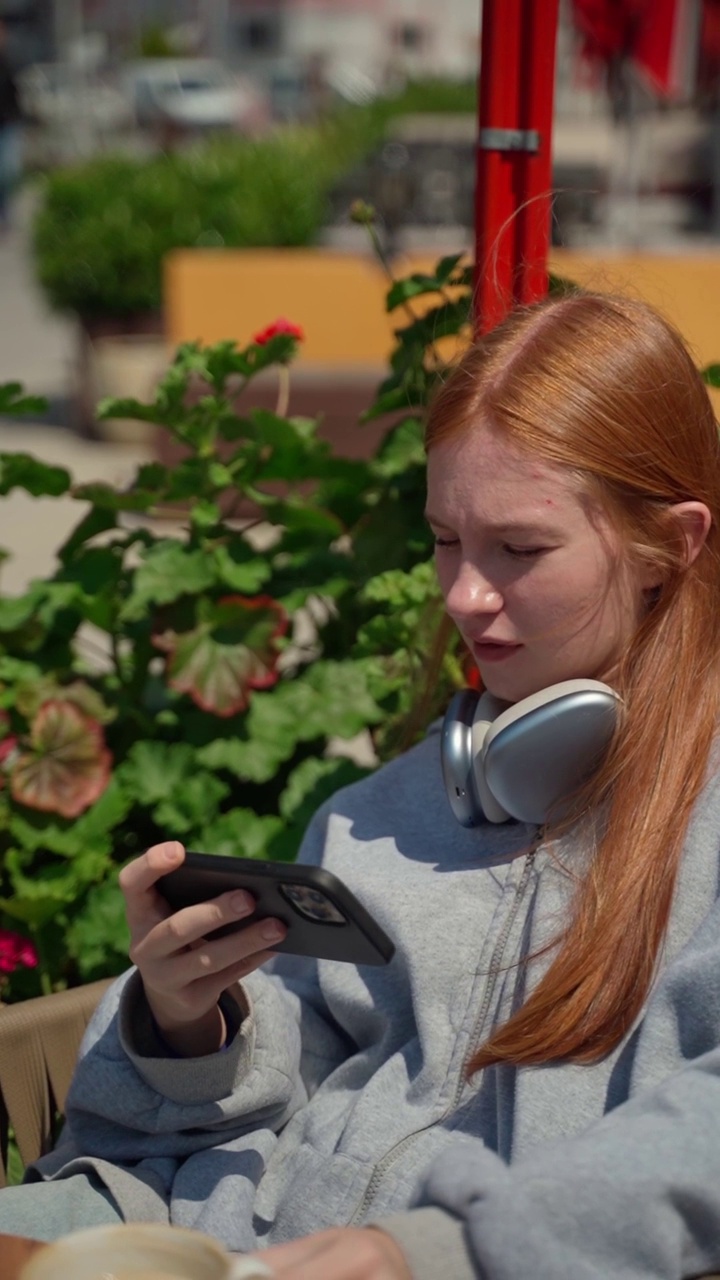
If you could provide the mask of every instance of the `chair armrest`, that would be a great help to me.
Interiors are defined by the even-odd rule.
[[[113,979],[107,979],[0,1008],[0,1187],[7,1184],[8,1128],[12,1127],[22,1161],[26,1165],[51,1149],[57,1134],[82,1035],[100,998]]]

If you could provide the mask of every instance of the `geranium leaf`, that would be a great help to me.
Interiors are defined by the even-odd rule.
[[[201,550],[190,551],[178,540],[166,539],[151,547],[135,573],[132,592],[120,614],[120,620],[124,622],[142,619],[146,613],[148,605],[160,605],[172,603],[182,595],[202,593],[214,583],[214,570],[212,559]]]
[[[8,819],[8,829],[24,853],[30,857],[39,851],[43,855],[50,853],[75,861],[85,854],[110,856],[113,846],[113,829],[121,823],[131,808],[133,800],[118,784],[116,772],[99,800],[77,819],[71,822],[51,817],[36,810],[26,815],[14,811]],[[78,854],[80,849],[84,851],[83,855]]]
[[[700,372],[705,383],[710,386],[716,388],[720,387],[720,363],[713,363],[704,367]]]
[[[273,778],[279,766],[292,755],[297,739],[292,736],[288,742],[272,737],[260,740],[254,735],[251,739],[238,737],[228,738],[219,738],[197,749],[197,761],[210,769],[224,769],[240,778],[253,783],[265,783]],[[256,698],[251,705],[255,706]]]
[[[150,491],[139,491],[132,489],[120,491],[103,482],[91,482],[74,486],[72,492],[73,498],[91,503],[96,508],[112,512],[131,511],[145,511],[158,503],[158,493]]]
[[[191,523],[197,530],[205,532],[214,528],[221,521],[221,512],[217,503],[204,499],[193,504],[190,514]]]
[[[233,375],[248,376],[251,370],[251,365],[245,351],[239,350],[233,340],[226,340],[215,344],[204,353],[206,376],[215,388],[217,392],[221,393],[228,378]]]
[[[286,479],[295,481],[317,475],[319,461],[323,460],[329,453],[329,445],[316,435],[315,423],[307,419],[285,419],[265,409],[252,409],[249,414],[249,420],[252,425],[254,441],[262,448],[262,461],[258,463],[256,479],[260,483],[268,479]]]
[[[172,796],[159,804],[152,815],[161,830],[173,831],[177,835],[195,837],[199,831],[216,817],[221,802],[229,793],[229,785],[210,773],[195,769],[193,775],[185,780],[181,787],[176,788]]]
[[[408,277],[395,281],[386,295],[386,310],[390,312],[413,298],[429,293],[437,293],[442,284],[435,277],[422,273],[415,273]]]
[[[147,404],[132,398],[119,398],[105,397],[100,400],[96,408],[97,417],[101,420],[119,418],[129,418],[148,422],[152,424],[157,422],[158,418],[157,407],[153,404]]]
[[[137,741],[131,748],[127,758],[119,767],[117,771],[125,788],[141,805],[154,805],[170,797],[195,771],[195,754],[192,747],[185,743],[170,744],[157,741]]]
[[[237,856],[245,858],[267,858],[270,841],[282,830],[284,824],[280,818],[275,815],[257,815],[254,811],[244,808],[236,808],[217,817],[200,832],[199,841],[201,847],[215,854],[225,856]]]
[[[390,413],[407,410],[413,407],[412,398],[407,388],[403,384],[394,386],[383,394],[378,396],[370,408],[361,415],[361,422],[368,422]]]
[[[103,701],[99,693],[83,680],[79,679],[68,685],[60,685],[54,677],[48,674],[43,674],[32,680],[18,680],[16,687],[15,707],[26,719],[31,720],[43,704],[54,699],[66,700],[73,703],[88,716],[102,724],[110,723],[117,714],[117,710],[108,708]]]
[[[8,494],[15,486],[23,489],[33,496],[60,496],[69,490],[72,482],[70,474],[66,469],[43,463],[30,455],[19,453],[0,453],[0,495]]]
[[[402,474],[412,466],[424,466],[425,454],[422,423],[416,418],[406,418],[391,430],[384,439],[373,461],[373,472],[387,479]]]
[[[98,534],[117,526],[116,514],[112,511],[101,508],[91,508],[87,515],[82,519],[59,549],[57,558],[64,564],[69,564],[80,547]]]
[[[313,713],[303,735],[308,737],[313,727],[317,736],[323,734],[345,738],[353,736],[369,725],[382,721],[383,713],[370,694],[365,674],[360,665],[349,661],[340,662],[322,661],[311,665],[304,679],[315,694]]]
[[[5,914],[13,919],[35,928],[41,927],[49,920],[56,916],[58,911],[58,903],[62,901],[62,896],[54,892],[45,893],[39,902],[19,895],[14,892],[12,898],[0,898],[0,910]]]
[[[291,757],[298,742],[307,742],[332,736],[348,738],[382,719],[382,712],[370,694],[366,674],[359,663],[320,661],[311,665],[306,673],[294,680],[281,682],[270,694],[261,693],[251,701],[247,719],[248,743],[225,744],[227,767],[255,781],[255,751],[268,752],[268,758],[280,762]],[[206,747],[202,753],[204,763],[220,767],[218,758]],[[221,744],[210,744],[214,752]]]
[[[69,955],[75,959],[81,975],[86,981],[107,976],[111,965],[114,972],[126,967],[130,938],[126,920],[124,899],[115,875],[108,881],[89,890],[85,904],[68,929],[65,936]]]
[[[278,363],[288,363],[297,352],[298,340],[290,334],[278,333],[259,344],[255,342],[243,352],[251,374],[255,375],[271,365]]]
[[[77,817],[101,795],[109,782],[112,758],[105,744],[101,726],[85,714],[72,702],[54,699],[44,704],[38,712],[31,727],[30,740],[31,750],[22,753],[16,761],[11,776],[11,794],[16,801],[29,807],[71,818]]]
[[[83,851],[82,856],[57,863],[44,859],[41,876],[34,870],[29,874],[23,868],[16,849],[10,849],[7,854],[5,864],[13,890],[13,900],[15,904],[23,903],[29,908],[33,903],[42,911],[46,911],[48,902],[54,902],[56,913],[58,906],[74,904],[80,895],[91,885],[102,879],[108,868],[108,857],[100,851]]]
[[[283,609],[270,597],[230,596],[201,608],[200,623],[191,630],[183,632],[169,630],[153,636],[154,644],[168,655],[167,670],[169,686],[180,692],[187,693],[200,708],[219,716],[228,717],[246,709],[251,689],[269,688],[277,682],[276,664],[278,653],[276,639],[287,630],[287,617]]]
[[[359,766],[348,758],[326,758],[310,757],[302,762],[290,775],[280,800],[280,812],[283,817],[304,828],[322,803],[339,789],[367,776],[370,770]]]
[[[21,416],[27,414],[45,413],[48,407],[47,400],[42,397],[23,395],[23,388],[21,382],[9,382],[0,385],[0,416]]]
[[[229,548],[224,545],[214,547],[211,553],[214,560],[216,573],[224,586],[235,592],[250,593],[258,591],[267,581],[272,574],[272,570],[267,558],[255,554],[251,548],[242,544],[236,544]]]
[[[263,507],[265,518],[271,523],[280,525],[291,534],[302,534],[309,540],[314,537],[326,544],[337,538],[345,532],[345,528],[341,520],[333,514],[308,504],[307,500],[301,500],[292,496],[286,499],[276,499],[259,491],[253,491],[253,495]]]
[[[465,255],[464,251],[442,257],[438,262],[435,269],[435,278],[439,283],[444,284],[450,281],[456,268]]]

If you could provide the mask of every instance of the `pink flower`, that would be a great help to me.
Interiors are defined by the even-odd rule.
[[[38,962],[38,955],[34,944],[28,939],[13,931],[0,929],[0,973],[10,974],[20,966],[31,968],[37,967]]]
[[[280,316],[276,321],[254,335],[253,342],[257,345],[264,345],[273,338],[280,335],[292,337],[299,341],[303,341],[305,336],[301,327],[286,319]]]
[[[10,756],[17,746],[19,740],[17,736],[11,736],[0,741],[0,765]]]

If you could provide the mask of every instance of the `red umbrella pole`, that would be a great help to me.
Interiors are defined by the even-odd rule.
[[[477,331],[486,332],[501,320],[513,302],[528,303],[540,299],[547,291],[547,258],[550,229],[552,181],[552,129],[556,46],[559,0],[484,0],[482,11],[482,39],[479,90],[479,127],[476,181],[476,276],[475,309]]]

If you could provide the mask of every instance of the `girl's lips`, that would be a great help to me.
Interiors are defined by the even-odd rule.
[[[506,660],[518,652],[523,646],[519,644],[505,644],[489,642],[476,642],[473,646],[474,656],[478,662],[494,662]]]

